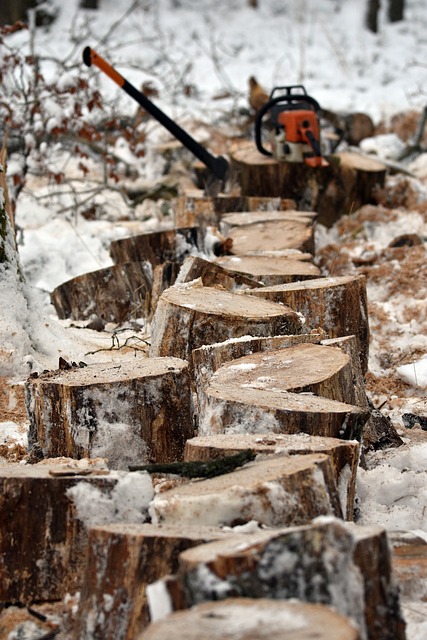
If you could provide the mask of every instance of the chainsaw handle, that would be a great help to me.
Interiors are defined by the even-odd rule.
[[[261,107],[261,108],[258,112],[255,123],[255,140],[258,151],[264,155],[269,156],[274,155],[262,145],[262,134],[261,132],[262,120],[264,116],[272,107],[281,102],[303,102],[311,104],[316,112],[321,110],[321,108],[318,102],[310,96],[306,94],[289,94],[276,97],[271,99]]]

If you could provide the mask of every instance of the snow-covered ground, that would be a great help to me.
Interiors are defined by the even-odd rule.
[[[80,75],[100,88],[101,95],[115,102],[116,111],[125,115],[134,114],[136,105],[97,69],[89,70],[80,62],[83,46],[92,45],[137,87],[148,81],[158,90],[157,104],[210,143],[208,126],[237,136],[243,110],[248,109],[248,78],[254,75],[264,87],[302,83],[324,108],[339,111],[364,111],[384,130],[394,114],[423,108],[427,101],[427,13],[424,0],[406,0],[405,21],[393,24],[387,23],[385,1],[381,9],[379,34],[369,33],[363,25],[365,3],[357,0],[260,0],[258,9],[251,9],[245,0],[101,0],[99,11],[78,11],[78,0],[56,1],[59,13],[57,21],[48,29],[37,29],[34,50],[41,56],[44,73],[53,77],[59,72],[52,58],[75,60],[69,76]],[[427,534],[427,444],[419,430],[415,440],[401,422],[404,412],[427,416],[427,285],[422,267],[427,231],[427,154],[422,154],[407,166],[417,178],[390,177],[390,192],[396,194],[405,178],[413,195],[385,212],[355,213],[350,217],[363,225],[363,233],[355,234],[351,226],[317,230],[319,250],[336,243],[348,258],[347,272],[369,265],[368,282],[372,334],[369,391],[375,404],[390,416],[406,442],[404,447],[372,455],[367,469],[359,471],[358,489],[362,523],[379,523],[392,530],[409,529]],[[97,220],[88,220],[75,211],[70,195],[54,195],[44,175],[29,175],[17,202],[16,215],[20,256],[25,284],[0,267],[0,375],[23,380],[32,370],[56,368],[59,355],[75,361],[108,358],[111,353],[88,356],[87,352],[111,345],[111,335],[69,326],[71,322],[58,322],[47,293],[71,277],[112,264],[108,249],[111,240],[129,234],[129,228],[154,229],[159,223],[161,203],[148,200],[132,210],[117,192],[101,192],[93,199],[104,212]],[[115,143],[115,153],[135,166],[144,186],[163,180],[164,161],[155,150],[155,145],[171,137],[151,119],[145,130],[145,156],[135,157],[120,137]],[[85,189],[77,159],[54,144],[47,149],[51,167],[81,181],[75,189]],[[403,233],[417,234],[422,243],[415,256],[419,264],[413,271],[404,253],[386,258],[389,243]],[[388,136],[364,142],[364,152],[376,152],[393,159],[404,143]],[[25,441],[21,425],[10,420],[0,423],[0,442]],[[427,617],[423,614],[409,623],[408,639],[419,640],[427,636]],[[7,36],[7,45],[30,51],[28,30]],[[19,172],[19,156],[9,156],[9,176]],[[51,109],[51,128],[61,116],[54,104],[44,106]],[[60,81],[67,86],[66,72]]]

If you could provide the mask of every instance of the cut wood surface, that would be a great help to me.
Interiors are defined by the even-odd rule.
[[[18,464],[0,468],[0,519],[1,525],[0,548],[0,601],[28,603],[36,601],[59,600],[68,592],[73,593],[80,588],[82,574],[85,564],[87,537],[86,525],[76,517],[76,509],[69,496],[69,491],[83,481],[99,500],[106,499],[118,482],[118,474],[96,466],[76,467],[50,460],[48,464],[26,465]]]
[[[300,316],[287,307],[248,296],[243,296],[214,287],[204,287],[200,281],[194,281],[190,283],[172,287],[165,291],[160,298],[152,324],[152,333],[150,355],[155,356],[173,355],[190,360],[192,350],[205,344],[210,344],[245,335],[268,336],[299,333],[301,326]]]
[[[254,255],[225,256],[217,258],[216,262],[228,270],[238,273],[246,275],[260,281],[266,286],[275,285],[320,277],[320,271],[316,266],[307,261],[307,254],[299,254],[296,252],[286,256],[282,255],[264,255],[260,254]]]
[[[359,459],[359,444],[355,441],[346,441],[333,438],[310,436],[306,434],[272,434],[268,435],[250,434],[223,434],[217,435],[193,438],[187,441],[184,453],[184,459],[188,461],[197,460],[211,460],[220,457],[235,454],[248,449],[264,454],[278,454],[299,455],[317,453],[327,454],[330,458],[336,483],[339,490],[343,514],[347,520],[353,520],[356,483],[356,476]]]
[[[314,254],[314,233],[311,221],[306,219],[298,220],[293,219],[289,220],[276,220],[255,222],[250,224],[234,226],[227,231],[227,236],[232,243],[230,251],[234,255],[246,254],[251,252],[274,251],[281,251],[289,249],[293,249]]]
[[[220,286],[227,290],[234,291],[240,289],[245,289],[258,288],[261,283],[254,279],[244,275],[229,271],[218,264],[197,256],[188,256],[184,261],[175,282],[177,284],[187,283],[200,278],[204,286]]]
[[[358,345],[363,374],[367,372],[369,348],[369,331],[366,286],[366,280],[364,276],[342,276],[340,277],[328,277],[255,289],[250,293],[271,301],[285,304],[303,315],[306,321],[306,329],[310,330],[320,327],[327,332],[330,338],[355,334]]]
[[[141,630],[145,628],[150,621],[146,590],[147,585],[170,573],[177,571],[179,553],[190,547],[224,537],[231,533],[218,528],[180,525],[159,527],[148,524],[113,524],[91,528],[89,532],[87,560],[84,572],[76,626],[75,638],[85,638],[89,637],[93,640],[133,640]]]
[[[270,210],[264,211],[259,211],[237,212],[232,212],[222,215],[220,223],[220,229],[223,234],[227,234],[231,228],[235,227],[248,225],[261,222],[284,221],[295,221],[305,223],[313,223],[317,217],[317,213],[312,211],[284,210]]]
[[[205,389],[205,403],[199,414],[199,435],[209,435],[217,433],[292,433],[304,432],[313,435],[337,437],[360,440],[363,426],[369,414],[366,408],[354,406],[355,396],[350,358],[338,349],[312,344],[301,344],[296,346],[265,353],[255,353],[224,364],[211,377]]]
[[[314,640],[362,640],[358,631],[350,621],[324,606],[303,603],[267,600],[269,599],[231,598],[225,601],[206,603],[188,610],[174,613],[170,616],[151,625],[145,632],[138,636],[138,640],[164,640],[170,637],[179,640],[241,640]]]
[[[27,405],[30,416],[29,449],[40,448],[44,457],[68,456],[74,458],[104,456],[108,458],[112,468],[127,469],[129,464],[143,464],[147,462],[166,462],[181,459],[186,439],[193,436],[193,414],[188,363],[176,358],[133,359],[118,363],[92,365],[82,368],[48,372],[29,379],[27,383]]]
[[[246,541],[229,538],[186,550],[180,555],[178,579],[186,596],[186,603],[188,607],[208,601],[238,596],[251,598],[292,599],[330,605],[340,614],[351,618],[358,627],[362,638],[370,640],[405,640],[404,626],[397,599],[397,592],[390,575],[390,555],[385,531],[378,527],[357,527],[352,524],[328,518],[306,526],[259,534],[248,535]]]
[[[291,198],[295,199],[298,209],[308,209],[318,211],[318,222],[330,226],[342,215],[373,201],[375,187],[384,186],[386,167],[381,162],[350,152],[342,152],[328,158],[330,162],[330,167],[311,167],[301,163],[278,162],[272,158],[259,154],[252,142],[244,145],[240,144],[230,150],[231,167],[238,177],[242,195],[262,194],[266,196]]]
[[[150,262],[128,262],[80,275],[56,287],[51,294],[51,301],[60,319],[69,318],[76,320],[85,320],[95,315],[107,322],[115,322],[120,323],[133,318],[147,317],[150,304],[150,300],[153,281],[153,271]]]
[[[233,526],[254,520],[269,527],[280,527],[309,522],[313,518],[319,515],[335,515],[342,517],[341,507],[330,459],[325,454],[311,454],[313,455],[275,456],[264,460],[251,462],[236,471],[209,479],[178,486],[155,497],[151,505],[151,515],[155,524],[185,524],[219,526]]]

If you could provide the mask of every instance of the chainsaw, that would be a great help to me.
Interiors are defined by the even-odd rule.
[[[288,86],[275,87],[270,94],[269,99],[258,112],[255,123],[255,140],[258,151],[264,155],[273,157],[280,162],[303,163],[312,167],[324,167],[330,165],[322,155],[320,140],[320,127],[318,115],[320,108],[319,103],[312,97],[307,94],[303,85],[292,85]],[[265,123],[270,131],[270,143],[271,151],[263,146],[262,131]],[[278,92],[282,94],[274,96]],[[268,119],[264,119],[268,113]]]

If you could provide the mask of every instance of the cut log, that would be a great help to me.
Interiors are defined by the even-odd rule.
[[[245,335],[268,336],[299,333],[301,325],[300,317],[294,312],[283,306],[219,289],[203,286],[200,281],[172,287],[165,291],[160,298],[152,324],[152,334],[150,354],[154,356],[174,355],[190,361],[192,350],[206,344],[210,344]]]
[[[363,375],[367,372],[369,349],[369,331],[366,288],[366,280],[364,276],[342,276],[321,278],[251,290],[251,294],[278,303],[282,303],[301,313],[306,321],[306,327],[308,331],[320,327],[326,331],[331,338],[355,334],[359,351]]]
[[[139,636],[137,640],[163,640],[170,637],[179,640],[251,640],[307,640],[362,640],[358,631],[350,621],[325,606],[294,602],[274,601],[266,599],[231,598],[225,601],[206,603],[185,611],[177,612],[166,618],[151,625],[144,633]]]
[[[167,261],[154,267],[150,306],[149,320],[151,321],[157,307],[158,302],[163,292],[175,283],[176,279],[182,265],[178,262]]]
[[[250,277],[226,270],[218,264],[201,258],[196,256],[190,256],[185,259],[175,282],[177,284],[187,283],[197,279],[201,278],[203,285],[208,287],[215,286],[220,286],[227,290],[232,291],[244,289],[258,288],[261,283]]]
[[[103,456],[107,457],[112,468],[127,469],[129,465],[150,462],[169,462],[182,458],[185,440],[193,435],[193,416],[188,363],[176,358],[157,358],[153,359],[133,359],[116,364],[91,365],[87,367],[49,372],[30,378],[27,383],[27,406],[30,417],[29,441],[30,451],[35,447],[40,448],[44,457],[68,456],[74,458]]]
[[[231,254],[236,255],[245,254],[253,252],[270,251],[282,251],[291,249],[314,254],[314,235],[312,222],[308,220],[291,220],[279,220],[263,221],[246,225],[240,225],[232,227],[226,235],[231,242]]]
[[[220,433],[307,433],[311,435],[326,436],[360,440],[363,426],[369,414],[366,408],[354,406],[355,396],[350,358],[338,349],[312,344],[301,344],[294,347],[263,353],[257,353],[237,359],[220,367],[210,379],[205,389],[205,406],[199,408],[199,435],[208,435]]]
[[[231,434],[191,438],[187,441],[183,458],[188,461],[211,460],[216,458],[235,454],[248,449],[264,454],[272,454],[285,453],[289,455],[301,455],[317,453],[327,454],[330,458],[336,483],[339,490],[342,510],[346,520],[353,520],[357,470],[359,459],[359,444],[354,441],[345,441],[334,438],[318,437],[301,434],[294,435],[282,434],[273,434],[266,436],[255,434]]]
[[[352,619],[359,629],[361,638],[371,640],[405,640],[404,623],[401,616],[397,591],[391,579],[389,550],[385,531],[378,527],[358,527],[328,518],[308,526],[273,532],[249,535],[244,542],[230,538],[186,550],[180,555],[178,576],[189,607],[203,602],[233,597],[284,599],[298,599],[303,601],[330,605],[339,613]]]
[[[0,469],[0,520],[1,524],[0,549],[0,601],[28,603],[36,601],[60,600],[67,593],[73,593],[81,588],[81,580],[86,561],[87,527],[92,524],[102,523],[104,518],[113,522],[119,517],[125,521],[126,509],[141,522],[148,518],[147,508],[153,494],[151,480],[147,474],[135,473],[121,475],[117,472],[110,472],[96,461],[81,461],[72,465],[74,461],[50,462],[33,465],[9,465]],[[135,505],[129,499],[124,510],[120,509],[125,483],[133,482],[135,496]]]
[[[271,527],[281,527],[306,523],[318,515],[336,515],[342,518],[342,512],[331,463],[328,456],[322,454],[297,456],[269,456],[264,460],[249,463],[237,471],[201,481],[178,486],[155,497],[151,505],[150,513],[155,524],[185,524],[217,526],[236,526],[255,520],[259,523]]]
[[[262,211],[236,212],[232,212],[222,215],[220,223],[220,229],[222,233],[226,235],[234,227],[248,225],[261,222],[284,221],[297,221],[305,223],[313,223],[318,215],[317,212],[292,210],[270,210]]]
[[[289,255],[250,255],[226,256],[217,258],[216,262],[227,270],[248,276],[262,282],[265,286],[269,286],[316,278],[320,277],[320,271],[316,266],[306,261],[313,257],[309,254],[302,254],[298,252],[289,252]]]
[[[59,318],[70,318],[74,320],[87,320],[94,314],[106,322],[121,322],[134,318],[147,318],[150,304],[153,276],[152,265],[148,262],[131,262],[109,267],[78,276],[56,287],[50,296]]]
[[[215,197],[206,197],[202,190],[192,190],[185,193],[186,194],[174,200],[174,224],[178,227],[187,227],[196,226],[200,224],[207,224],[218,225],[219,221],[224,213],[240,211],[264,211],[278,210],[295,209],[295,200],[289,199],[251,196],[253,197],[239,196],[231,196],[221,194]]]
[[[258,152],[250,141],[245,145],[240,145],[230,150],[231,167],[238,177],[242,195],[251,196],[256,195],[291,198],[296,201],[298,210],[305,208],[319,212],[318,223],[330,226],[341,216],[359,208],[364,204],[373,202],[374,192],[378,186],[384,187],[386,168],[381,162],[350,152],[339,153],[329,158],[330,167],[313,168],[302,163],[281,163]]]
[[[179,553],[193,546],[222,538],[231,534],[218,528],[191,526],[165,526],[159,527],[147,524],[113,524],[93,528],[89,530],[87,561],[84,574],[76,625],[75,637],[96,640],[131,640],[146,627],[150,620],[146,592],[146,586],[169,573],[177,570]]]

